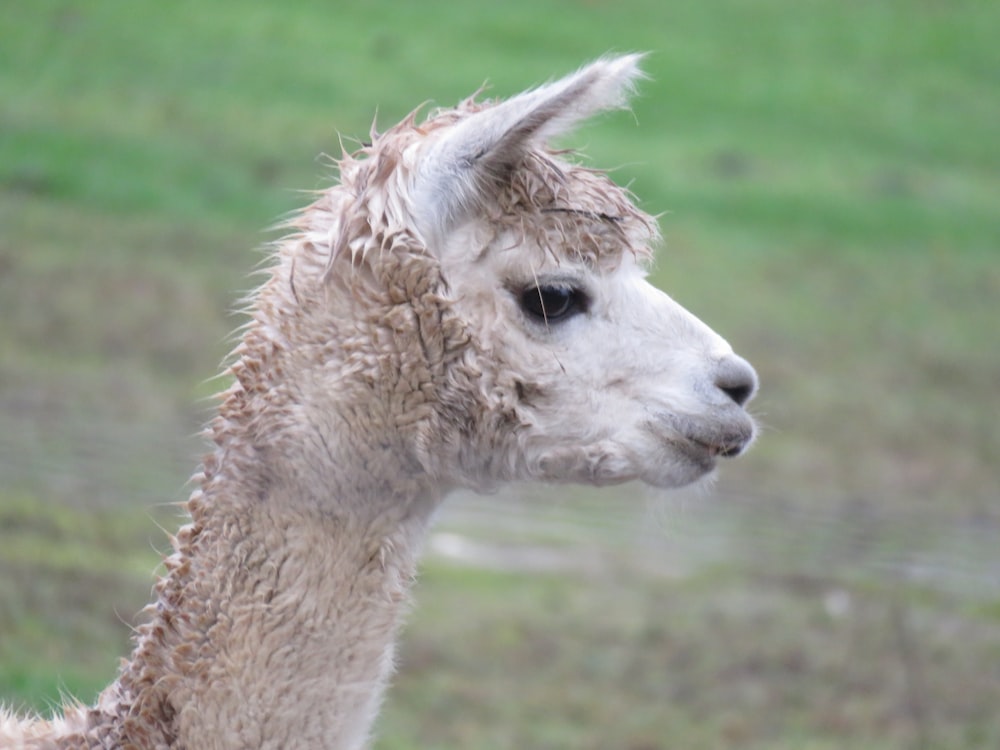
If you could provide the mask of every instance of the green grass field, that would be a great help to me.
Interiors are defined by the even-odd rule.
[[[252,279],[266,227],[332,178],[326,155],[367,134],[374,116],[386,127],[422,103],[450,105],[489,80],[491,95],[507,96],[609,51],[649,50],[647,80],[632,112],[607,116],[567,141],[632,188],[664,230],[655,281],[729,339],[758,369],[764,386],[754,406],[766,428],[758,444],[707,492],[651,497],[642,490],[525,492],[481,500],[460,498],[442,515],[442,530],[499,550],[511,564],[494,569],[430,550],[400,654],[400,672],[380,723],[378,748],[873,749],[986,748],[1000,745],[1000,450],[996,390],[1000,377],[1000,83],[1000,5],[976,0],[569,2],[474,4],[373,2],[34,2],[8,3],[0,21],[0,702],[45,711],[66,691],[88,702],[113,676],[162,550],[201,448],[195,433],[209,413],[216,371],[239,319],[229,313]],[[561,564],[541,572],[528,563],[539,549]]]

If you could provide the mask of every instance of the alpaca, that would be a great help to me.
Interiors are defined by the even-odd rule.
[[[637,55],[603,58],[571,75],[501,102],[466,101],[419,121],[415,113],[339,161],[339,180],[289,223],[289,235],[277,243],[268,279],[250,300],[250,318],[228,368],[233,378],[207,431],[215,447],[204,460],[187,506],[191,521],[179,531],[129,658],[94,707],[70,706],[62,718],[45,722],[0,715],[0,746],[32,748],[360,748],[365,746],[393,665],[394,641],[408,601],[422,539],[441,499],[455,487],[486,489],[514,480],[607,484],[637,479],[662,488],[684,485],[711,473],[720,457],[739,455],[754,438],[755,424],[744,408],[758,386],[755,372],[718,335],[643,278],[657,235],[656,223],[604,174],[576,164],[547,143],[598,111],[622,107],[641,75]]]

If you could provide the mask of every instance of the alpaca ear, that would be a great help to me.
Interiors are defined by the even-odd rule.
[[[645,76],[638,66],[643,55],[633,54],[600,59],[564,78],[521,94],[469,116],[444,132],[423,156],[414,184],[415,205],[418,221],[432,247],[454,226],[470,216],[510,175],[527,152],[568,131],[581,121],[601,111],[625,106],[637,80]]]

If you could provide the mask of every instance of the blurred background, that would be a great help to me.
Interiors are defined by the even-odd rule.
[[[503,3],[218,0],[212,3],[31,0],[0,9],[0,702],[45,711],[68,693],[90,702],[115,673],[162,552],[203,445],[197,435],[224,380],[213,379],[240,318],[228,312],[247,288],[271,224],[333,178],[325,155],[366,136],[374,116],[386,128],[419,104],[450,105],[489,81],[491,96],[508,96],[609,51],[649,50],[649,76],[632,112],[605,116],[568,140],[660,216],[664,237],[654,281],[721,333],[758,369],[763,386],[753,407],[765,430],[750,454],[724,466],[715,485],[668,495],[642,489],[513,488],[496,496],[451,498],[431,539],[376,748],[410,748],[769,748],[983,748],[1000,746],[1000,338],[1000,45],[1000,4],[971,0],[655,0],[515,0]]]

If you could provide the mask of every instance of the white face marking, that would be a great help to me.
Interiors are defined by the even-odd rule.
[[[628,254],[614,271],[599,273],[580,261],[554,259],[537,249],[531,253],[522,245],[515,251],[490,251],[471,258],[463,252],[442,253],[443,270],[453,292],[458,315],[471,323],[487,358],[501,379],[493,386],[501,391],[516,379],[517,409],[522,425],[510,464],[517,475],[498,479],[535,479],[603,484],[638,479],[659,487],[683,486],[713,470],[718,456],[739,454],[753,438],[754,422],[742,407],[757,388],[756,374],[721,337],[645,279],[644,272]],[[537,295],[536,288],[574,291],[581,309],[564,317],[541,318],[523,304],[524,293]],[[476,231],[458,232],[452,247],[468,247]]]

